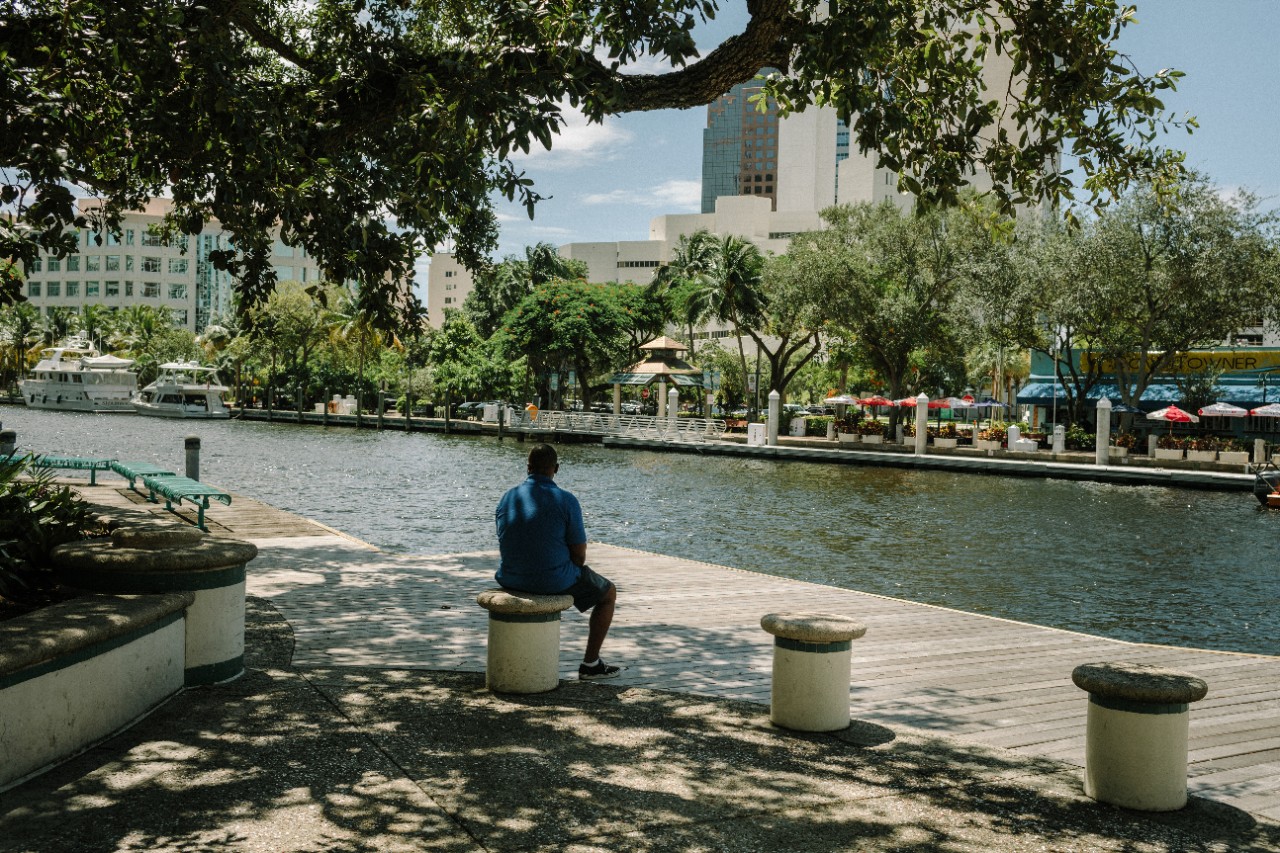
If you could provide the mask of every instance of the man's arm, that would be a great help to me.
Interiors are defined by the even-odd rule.
[[[570,558],[572,563],[580,567],[586,566],[586,543],[568,546]]]

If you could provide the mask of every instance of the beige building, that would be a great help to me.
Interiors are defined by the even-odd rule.
[[[234,313],[233,280],[229,274],[216,270],[209,259],[210,253],[233,245],[216,221],[209,221],[199,235],[182,235],[168,244],[156,232],[173,203],[166,199],[153,199],[143,210],[124,213],[118,234],[102,234],[81,228],[77,240],[78,252],[60,259],[50,255],[41,256],[25,272],[27,298],[44,314],[54,307],[77,310],[84,305],[100,305],[109,309],[143,305],[169,310],[177,324],[199,334],[211,321]],[[275,239],[272,262],[279,281],[316,282],[322,277],[317,262],[302,250],[286,245]],[[81,200],[81,210],[89,210],[99,203],[95,200]]]

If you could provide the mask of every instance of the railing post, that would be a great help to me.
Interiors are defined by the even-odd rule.
[[[0,456],[10,456],[15,453],[16,445],[16,431],[12,430],[2,430],[0,433]]]

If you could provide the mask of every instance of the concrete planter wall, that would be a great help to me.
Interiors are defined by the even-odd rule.
[[[952,438],[939,437],[934,439],[933,443],[937,448],[948,449],[957,447],[958,439]]]
[[[1211,462],[1215,461],[1218,455],[1217,451],[1186,450],[1186,457],[1188,461]]]
[[[883,435],[877,434],[866,434],[861,436],[862,443],[878,445],[883,443],[884,439]]]
[[[195,600],[190,592],[141,596],[86,596],[0,623],[0,745],[0,791],[127,726],[183,687],[186,633],[184,612]]]
[[[992,440],[976,439],[974,445],[976,449],[984,451],[993,451],[1001,449],[1001,442]]]
[[[1125,447],[1110,446],[1108,450],[1110,458],[1117,459],[1127,458],[1129,455],[1129,448]]]
[[[857,434],[853,433],[840,433],[838,435],[839,443],[844,444],[849,444],[858,443],[861,437]]]
[[[1184,451],[1179,448],[1159,448],[1157,447],[1154,452],[1155,454],[1154,458],[1158,460],[1180,460],[1184,458]]]
[[[1244,465],[1250,463],[1250,454],[1246,451],[1223,451],[1218,453],[1218,461],[1225,464]]]

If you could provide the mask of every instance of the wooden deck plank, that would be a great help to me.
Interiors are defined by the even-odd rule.
[[[1210,682],[1209,697],[1192,706],[1190,736],[1192,790],[1263,816],[1280,816],[1280,658],[1128,643],[666,556],[593,543],[588,547],[593,567],[619,584],[619,604],[605,656],[626,666],[622,684],[768,703],[773,640],[759,628],[759,617],[774,610],[816,610],[846,613],[868,624],[868,633],[854,644],[850,700],[856,719],[951,734],[971,743],[1005,747],[1022,754],[1082,764],[1086,697],[1069,680],[1075,664],[1100,660],[1133,660],[1189,670]],[[271,543],[250,567],[249,593],[271,599],[295,628],[297,666],[377,666],[481,671],[484,666],[485,613],[473,603],[475,593],[492,585],[493,552],[411,557],[333,546],[332,530],[237,495],[230,507],[215,506],[205,514],[212,530]],[[586,631],[586,619],[567,613],[562,624],[561,667],[567,677],[574,671]],[[93,499],[173,518],[111,483],[91,490]]]

